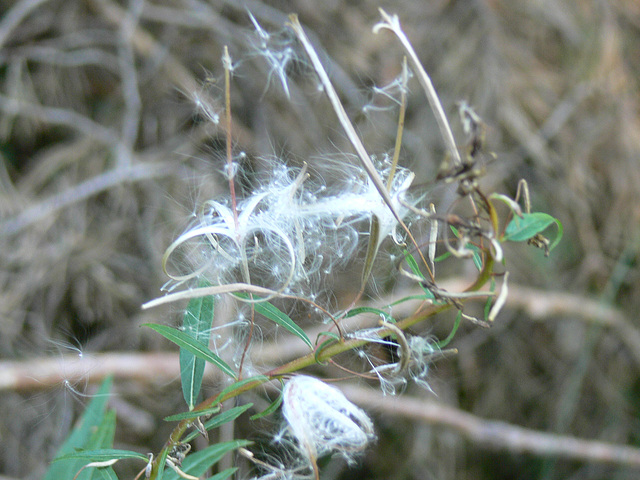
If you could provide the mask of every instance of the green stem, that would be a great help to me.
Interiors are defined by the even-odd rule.
[[[268,381],[284,375],[296,372],[318,363],[323,363],[339,354],[362,346],[371,342],[371,339],[363,340],[359,338],[345,341],[338,341],[332,344],[318,352],[314,352],[298,358],[267,372],[252,382],[248,382],[240,388],[235,389],[224,395],[218,395],[210,397],[196,406],[194,410],[204,409],[223,402],[259,386]],[[161,460],[166,459],[166,455],[175,446],[179,444],[186,431],[193,423],[193,419],[187,419],[181,421],[173,430],[163,448],[152,464],[151,474],[148,480],[156,480]],[[450,308],[450,304],[431,305],[431,306],[396,323],[397,328],[404,330]],[[485,263],[474,283],[465,290],[466,292],[477,291],[490,279],[494,262],[492,255],[487,251],[485,255]],[[380,329],[377,334],[379,338],[384,338],[393,334],[393,330],[385,329]]]

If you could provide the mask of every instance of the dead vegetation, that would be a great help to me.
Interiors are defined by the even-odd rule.
[[[371,95],[369,87],[387,85],[400,73],[400,49],[385,36],[370,33],[380,6],[376,2],[228,1],[0,0],[0,194],[0,358],[22,363],[47,355],[52,363],[98,353],[161,352],[167,344],[138,325],[162,315],[177,316],[176,310],[140,311],[140,304],[156,297],[165,278],[161,268],[162,251],[189,222],[198,201],[224,192],[224,133],[210,121],[223,112],[220,57],[226,43],[235,62],[233,100],[235,150],[247,152],[246,186],[266,168],[259,158],[286,153],[294,161],[349,149],[348,142],[328,119],[326,105],[301,92],[315,89],[306,64],[292,61],[286,72],[301,81],[290,84],[292,102],[256,50],[247,9],[267,28],[278,31],[294,10],[313,37],[341,97],[367,144],[378,150],[392,149],[396,128],[392,102]],[[640,363],[634,347],[638,335],[640,219],[640,11],[634,1],[451,1],[423,2],[402,0],[381,5],[398,16],[452,116],[459,99],[473,105],[488,125],[487,140],[497,156],[483,181],[512,195],[521,176],[528,180],[536,209],[550,213],[564,222],[565,238],[549,259],[519,244],[510,255],[512,280],[521,285],[492,329],[462,331],[454,341],[460,354],[439,362],[432,375],[436,394],[409,390],[411,398],[425,398],[478,416],[556,435],[630,446],[640,443]],[[525,453],[471,437],[435,419],[419,421],[382,407],[380,441],[354,478],[391,479],[508,478],[635,478],[638,471],[620,459],[563,458],[562,450]],[[42,380],[42,389],[12,387],[0,392],[1,474],[17,478],[40,478],[90,391],[91,369],[67,384]],[[118,441],[145,451],[156,449],[163,439],[148,415],[160,418],[177,410],[180,389],[166,389],[167,377],[141,379],[136,371],[117,384],[119,417],[126,435]],[[450,192],[432,187],[445,151],[432,114],[415,87],[408,104],[403,160],[418,173],[416,183],[445,204]],[[431,326],[435,335],[447,330],[449,319],[444,317]],[[332,478],[347,478],[346,473],[334,472]]]

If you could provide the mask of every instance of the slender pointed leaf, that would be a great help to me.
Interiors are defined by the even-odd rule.
[[[301,339],[312,349],[313,347],[311,341],[303,330],[287,315],[269,302],[257,302],[252,304],[256,311],[270,320],[286,329],[288,331]],[[249,295],[244,293],[236,293],[236,296],[243,298],[249,298]]]
[[[207,480],[225,480],[235,473],[238,469],[237,467],[231,467],[208,478]]]
[[[465,243],[465,249],[472,251],[472,257],[474,264],[479,271],[481,271],[483,265],[482,258],[480,254],[480,249],[475,245],[469,242]],[[450,227],[456,238],[460,238],[458,231],[454,226],[450,225]],[[452,254],[448,251],[447,253],[435,260],[438,261],[441,257],[444,261],[444,255],[450,256]]]
[[[87,445],[87,450],[91,449],[112,448],[115,436],[116,422],[116,414],[115,410],[107,410],[101,423],[92,435]]]
[[[418,276],[424,279],[424,276],[420,270],[419,266],[417,262],[413,256],[405,249],[404,254],[405,259],[413,274]],[[423,285],[421,283],[421,287],[429,299],[435,299],[435,297],[431,291]]]
[[[209,430],[220,426],[236,419],[247,410],[253,407],[253,403],[249,403],[244,405],[232,408],[208,420],[205,424],[205,429]]]
[[[118,480],[118,478],[114,471],[112,467],[109,467],[105,468],[101,468],[95,469],[95,478],[101,479],[104,480]]]
[[[230,394],[235,391],[242,389],[248,385],[252,383],[256,383],[256,386],[263,383],[269,381],[269,377],[262,375],[259,375],[252,377],[241,380],[227,387],[216,397],[222,401],[226,399],[226,398],[230,398]]]
[[[203,409],[195,410],[190,410],[189,412],[185,412],[165,417],[164,420],[167,421],[179,421],[187,419],[194,419],[204,415],[208,415],[220,412],[221,407],[218,405],[212,407]]]
[[[393,302],[388,306],[392,307],[401,304],[407,301],[416,300],[424,300],[431,299],[431,297],[427,297],[426,295],[411,295],[402,298]]]
[[[224,373],[235,379],[236,375],[234,371],[218,356],[205,346],[204,346],[180,330],[165,325],[153,324],[144,324],[162,335],[169,340],[186,349],[193,353],[196,357],[200,358],[213,364],[217,367]]]
[[[166,461],[169,451],[169,449],[164,449],[163,448],[162,453],[157,465],[158,465],[157,470],[156,480],[163,480],[164,476],[164,472]]]
[[[147,463],[148,459],[146,455],[133,451],[117,449],[96,449],[94,450],[78,451],[64,455],[55,459],[54,462],[64,461],[70,459],[80,459],[89,462],[101,462],[116,459],[120,460],[125,459],[139,459]]]
[[[371,307],[358,307],[350,310],[345,314],[345,318],[349,318],[363,313],[372,313],[381,316],[387,322],[392,323],[396,323],[395,319],[387,312],[383,310],[377,308]]]
[[[256,420],[267,416],[275,412],[279,408],[282,403],[283,399],[283,394],[282,389],[278,396],[266,409],[259,413],[251,416],[249,420]]]
[[[333,344],[340,341],[340,336],[334,332],[321,332],[316,339],[316,344],[321,336],[328,337],[328,339],[321,343],[315,351],[314,356],[317,363],[321,364],[319,358],[323,350]]]
[[[232,408],[213,417],[204,423],[204,427],[207,431],[218,427],[224,424],[234,420],[247,410],[253,406],[253,403],[249,403],[244,405]],[[184,437],[183,442],[189,442],[199,435],[199,431],[194,431]]]
[[[460,311],[459,310],[455,320],[454,325],[448,337],[441,341],[437,343],[438,348],[442,348],[449,344],[454,337],[457,331],[461,321],[462,316],[462,312]]]
[[[115,410],[107,410],[102,422],[92,435],[87,445],[87,450],[112,448],[115,436],[116,422],[116,414]],[[110,465],[106,467],[86,469],[77,479],[82,479],[86,476],[87,480],[93,480],[106,478],[111,479],[118,478]]]
[[[92,434],[102,423],[104,418],[109,392],[112,382],[112,378],[108,377],[102,384],[92,400],[88,405],[73,431],[64,442],[58,452],[56,460],[79,449],[86,448]],[[69,461],[54,461],[44,476],[44,480],[56,480],[66,478],[73,478],[86,462],[78,459],[72,459]]]
[[[241,447],[243,447],[252,443],[246,440],[234,440],[232,441],[219,443],[206,448],[200,451],[187,455],[181,466],[181,470],[187,474],[199,477],[205,473],[207,469],[214,465],[227,453]],[[181,480],[181,477],[171,469],[165,470],[164,480]]]
[[[190,336],[196,341],[207,347],[209,343],[210,335],[214,314],[214,296],[207,296],[190,299],[183,321],[183,331]],[[197,403],[197,398],[201,387],[205,365],[205,360],[196,357],[190,350],[180,347],[180,359],[181,379],[183,395],[189,409],[192,409]]]

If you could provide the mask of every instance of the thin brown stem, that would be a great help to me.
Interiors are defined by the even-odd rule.
[[[239,226],[236,195],[235,188],[232,144],[233,140],[232,135],[232,118],[231,109],[230,86],[230,74],[232,67],[231,58],[228,51],[228,46],[224,46],[223,60],[225,84],[225,107],[226,129],[226,146],[227,168],[227,172],[232,210],[236,232],[239,232]]]

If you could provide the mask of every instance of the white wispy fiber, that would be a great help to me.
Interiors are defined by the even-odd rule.
[[[286,421],[288,430],[297,443],[301,454],[313,464],[319,456],[338,452],[348,460],[352,460],[354,455],[364,450],[375,437],[373,423],[364,411],[349,401],[340,390],[313,377],[300,375],[289,380],[285,386],[283,396],[283,414]]]
[[[165,271],[176,284],[197,278],[204,278],[214,285],[242,282],[262,286],[281,293],[297,294],[303,285],[309,285],[313,278],[330,274],[336,266],[347,262],[356,252],[361,237],[366,235],[369,220],[376,216],[380,226],[379,243],[387,236],[394,235],[398,222],[362,168],[345,163],[349,179],[339,192],[318,181],[311,181],[305,167],[297,168],[274,164],[270,177],[261,181],[249,196],[238,200],[236,217],[227,199],[206,201],[197,221],[170,245],[164,256]],[[409,212],[403,205],[410,201],[405,194],[413,179],[413,173],[406,169],[397,168],[389,194],[397,211],[404,216]],[[387,173],[384,162],[379,162],[381,176]]]

